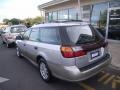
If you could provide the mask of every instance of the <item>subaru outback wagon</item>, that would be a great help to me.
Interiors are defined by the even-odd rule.
[[[73,22],[69,23],[49,23],[36,25],[30,28],[25,32],[23,36],[18,36],[16,41],[17,45],[16,51],[18,56],[21,57],[23,56],[33,62],[38,64],[41,78],[45,81],[48,82],[52,79],[52,76],[56,77],[60,79],[69,81],[74,82],[84,80],[89,78],[97,74],[98,73],[110,64],[111,60],[111,56],[108,50],[107,44],[108,46],[108,44],[101,34],[90,25],[83,22]]]

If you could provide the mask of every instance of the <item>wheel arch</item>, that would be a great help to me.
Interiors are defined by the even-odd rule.
[[[37,55],[36,60],[38,64],[40,60],[41,62],[41,58],[44,62],[46,62],[46,58],[45,57],[41,55]]]

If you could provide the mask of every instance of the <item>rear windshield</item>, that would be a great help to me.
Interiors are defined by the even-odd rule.
[[[18,33],[25,32],[26,28],[25,26],[19,26],[17,27],[12,27],[10,31],[12,32],[10,33]]]
[[[81,44],[90,43],[98,41],[102,39],[103,39],[102,35],[100,35],[100,33],[95,30],[91,25],[85,25],[83,26],[72,26],[64,27],[64,28],[63,32],[66,33],[66,38],[69,38],[65,40],[67,41],[66,42],[70,44],[76,45],[79,44],[77,45]]]

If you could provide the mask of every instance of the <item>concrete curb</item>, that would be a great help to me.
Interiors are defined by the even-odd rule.
[[[120,44],[120,41],[116,40],[112,40],[108,39],[109,44],[110,43],[113,43]]]
[[[109,67],[116,70],[120,71],[120,67],[116,66],[112,64],[111,63]]]

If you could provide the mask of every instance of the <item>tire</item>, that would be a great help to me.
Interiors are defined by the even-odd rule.
[[[23,58],[22,57],[21,53],[18,47],[16,47],[16,53],[19,58]]]
[[[6,42],[2,41],[3,44],[6,44],[4,43]]]
[[[48,83],[52,81],[52,75],[49,69],[47,64],[44,59],[41,59],[39,62],[39,69],[40,75],[43,80]]]
[[[9,48],[11,47],[11,44],[6,43],[8,49]]]

